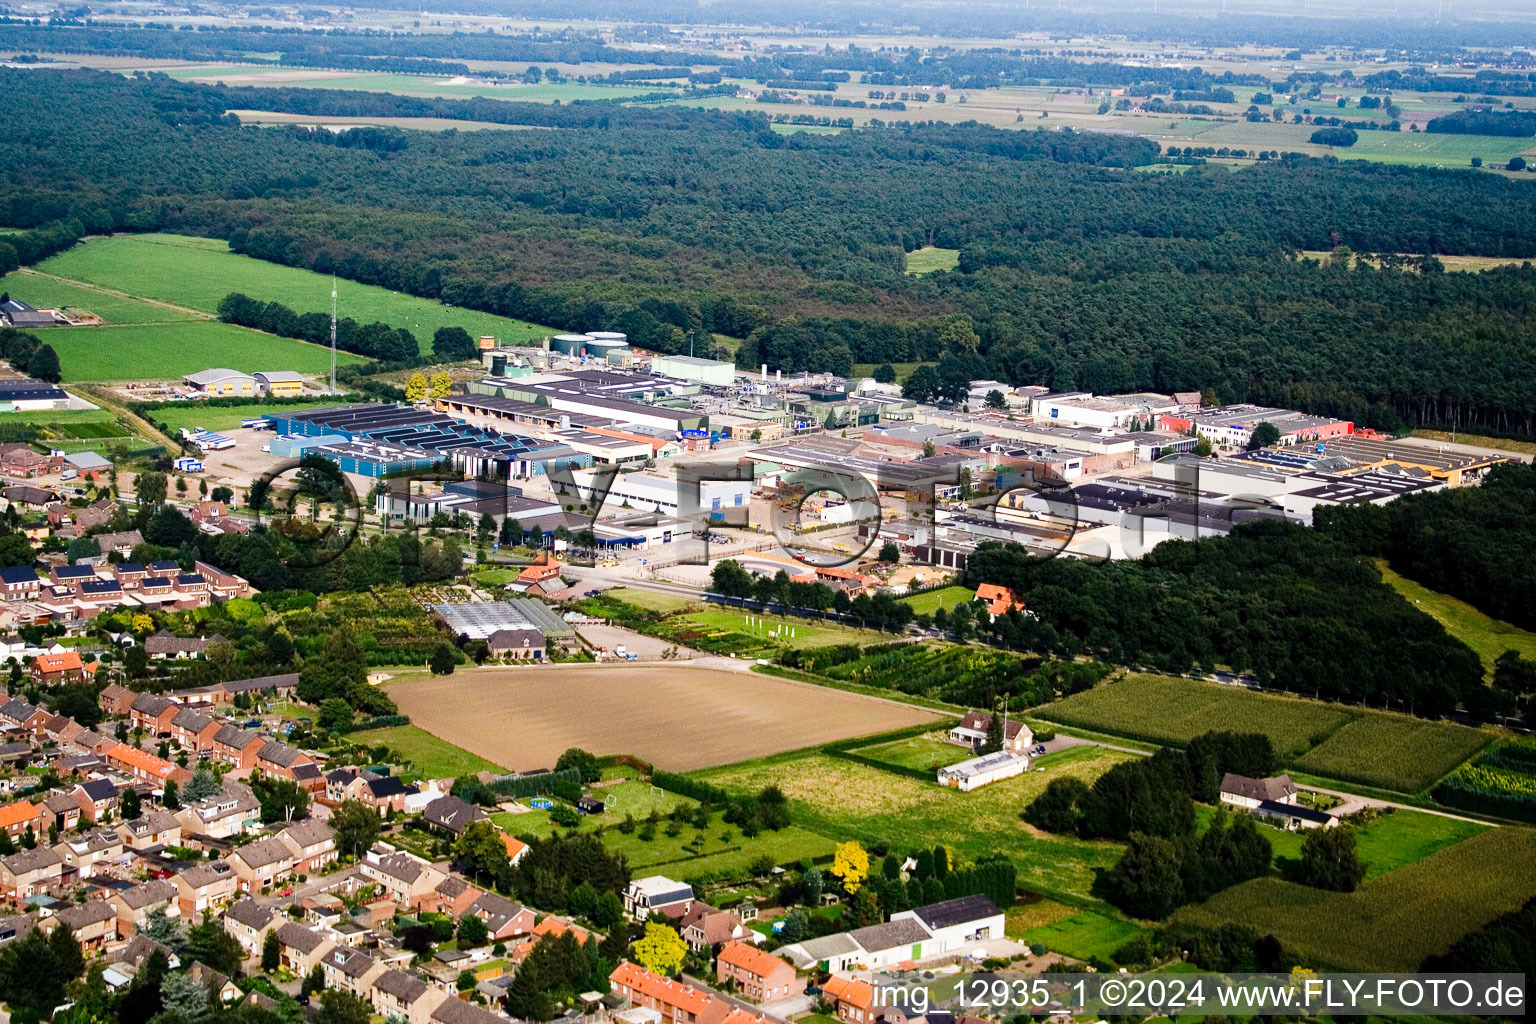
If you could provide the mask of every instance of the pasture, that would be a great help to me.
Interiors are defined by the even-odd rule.
[[[398,753],[421,778],[453,778],[482,771],[501,772],[506,771],[502,766],[470,753],[414,725],[404,725],[351,733],[346,737],[348,741],[374,747],[383,745]]]
[[[1490,735],[1469,727],[1341,706],[1213,683],[1133,673],[1118,681],[1082,692],[1034,711],[1034,716],[1060,724],[1162,744],[1180,744],[1213,729],[1268,734],[1281,762],[1310,773],[1406,793],[1419,792],[1472,755],[1488,741]]]
[[[46,261],[37,269],[69,280],[87,283],[214,314],[221,299],[237,290],[262,301],[278,301],[298,312],[330,311],[332,279],[327,275],[234,254],[223,240],[161,234],[115,236],[90,239]],[[338,280],[338,314],[365,323],[379,321],[412,331],[428,352],[433,332],[443,326],[460,326],[474,336],[491,335],[510,345],[550,333],[549,329],[519,321],[456,307],[378,287]],[[203,359],[196,368],[235,364]]]
[[[59,280],[40,274],[19,270],[0,278],[0,290],[37,308],[58,308],[72,311],[93,313],[109,325],[126,325],[183,322],[202,319],[194,314],[161,305],[157,305],[72,282]]]
[[[960,250],[927,246],[906,254],[906,273],[914,275],[953,270],[958,266]]]
[[[769,614],[746,613],[716,606],[667,618],[662,636],[681,644],[714,653],[733,654],[739,657],[771,657],[786,649],[802,649],[852,643],[869,643],[891,639],[890,635],[829,621],[824,622]]]
[[[1356,828],[1357,853],[1367,868],[1366,878],[1375,878],[1421,860],[1443,849],[1486,831],[1486,826],[1440,815],[1398,809],[1381,813]],[[1270,843],[1278,870],[1284,874],[1285,862],[1298,862],[1306,835],[1300,831],[1288,831],[1260,823],[1258,830]],[[1197,833],[1203,834],[1215,814],[1215,808],[1208,805],[1196,805]]]
[[[943,607],[947,612],[959,604],[968,603],[974,600],[975,594],[973,590],[959,586],[950,586],[902,598],[902,602],[910,606],[916,614],[931,614]]]
[[[699,603],[680,596],[635,588],[619,587],[604,592],[604,597],[621,601],[626,604],[643,609],[668,614],[675,613],[694,606]]]
[[[935,714],[865,697],[748,673],[672,664],[664,666],[573,666],[475,670],[389,686],[390,694],[417,726],[480,757],[515,770],[551,767],[562,751],[577,745],[598,754],[631,753],[667,770],[687,770],[936,721]]]
[[[1454,597],[1433,591],[1393,571],[1384,560],[1378,560],[1376,564],[1384,580],[1421,611],[1438,621],[1451,634],[1476,652],[1490,676],[1496,659],[1507,650],[1515,650],[1528,659],[1536,660],[1536,634],[1488,616],[1473,606]]]
[[[1326,892],[1267,876],[1225,890],[1202,904],[1177,911],[1173,920],[1190,920],[1209,925],[1239,922],[1280,939],[1285,948],[1325,969],[1415,971],[1426,956],[1441,952],[1465,933],[1514,908],[1536,893],[1536,830],[1498,827],[1447,847],[1419,861],[1367,881],[1355,893]]]
[[[1034,770],[969,793],[819,753],[762,759],[696,773],[700,778],[732,791],[754,793],[771,784],[779,787],[789,799],[793,822],[823,836],[857,839],[867,844],[898,842],[902,846],[950,845],[967,861],[1002,850],[1017,864],[1019,886],[1044,893],[1088,900],[1096,871],[1111,867],[1119,858],[1121,845],[1040,833],[1027,827],[1020,817],[1023,808],[1055,778],[1071,776],[1090,784],[1113,765],[1136,756],[1085,745],[1040,758]]]
[[[857,748],[852,752],[864,757],[900,768],[924,771],[933,771],[969,758],[973,754],[966,748],[945,742],[937,732],[910,738],[890,741]]]
[[[245,372],[280,369],[309,374],[328,372],[331,356],[328,349],[211,320],[188,320],[179,322],[115,327],[64,327],[47,329],[45,339],[58,352],[64,382],[171,379],[212,367],[225,367]],[[337,365],[360,361],[359,357],[338,352]]]
[[[1147,930],[1127,920],[1109,917],[1094,911],[1084,910],[1050,923],[1024,930],[1022,939],[1031,944],[1040,943],[1049,950],[1079,959],[1108,961],[1117,950],[1136,937],[1149,934]]]

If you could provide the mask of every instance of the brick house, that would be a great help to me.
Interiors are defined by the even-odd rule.
[[[181,918],[192,920],[200,919],[204,910],[214,910],[225,905],[233,898],[239,887],[238,878],[228,864],[222,861],[213,861],[195,865],[174,876],[173,881],[178,891],[178,907]]]
[[[162,911],[169,917],[179,917],[178,890],[173,883],[164,879],[154,879],[128,889],[115,891],[107,898],[116,910],[120,934],[124,937],[131,937],[141,929],[146,918],[157,910]]]
[[[337,860],[338,854],[334,830],[321,821],[306,820],[291,824],[276,836],[288,849],[293,860],[293,872],[307,875],[316,874]]]
[[[847,1024],[871,1024],[875,1018],[873,986],[869,982],[832,976],[822,987],[825,999],[834,1004],[836,1017]]]
[[[294,865],[293,855],[288,846],[275,836],[256,840],[232,851],[226,858],[239,881],[239,888],[244,891],[254,893],[266,887],[280,883],[292,874]]]
[[[769,1002],[788,997],[795,989],[796,972],[790,964],[752,945],[737,940],[725,944],[716,960],[717,980],[722,983],[734,982],[738,993],[755,1002]]]
[[[637,1005],[647,1007],[661,1013],[663,1024],[721,1024],[732,1008],[729,1003],[707,992],[654,974],[628,961],[622,963],[610,974],[611,990]]]
[[[18,899],[44,892],[62,877],[64,859],[51,849],[40,845],[36,848],[0,857],[0,895]]]

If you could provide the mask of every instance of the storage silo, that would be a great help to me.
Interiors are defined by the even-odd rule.
[[[582,334],[562,334],[554,336],[551,340],[550,351],[554,353],[579,358],[584,354],[590,339],[588,335]]]
[[[615,358],[618,354],[628,352],[627,335],[616,332],[589,332],[586,352],[592,360],[609,362],[622,361]]]

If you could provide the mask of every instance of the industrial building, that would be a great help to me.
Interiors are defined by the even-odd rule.
[[[637,472],[616,474],[604,497],[601,490],[611,474],[582,473],[577,471],[572,478],[576,495],[589,501],[602,496],[602,510],[611,513],[624,508],[684,517],[706,512],[720,520],[729,509],[743,509],[750,503],[751,481],[725,480],[704,480],[695,486],[672,475],[667,476]]]
[[[652,360],[650,369],[653,375],[694,382],[716,387],[729,387],[734,383],[736,372],[734,365],[728,362],[689,356],[676,355],[672,356],[658,356]]]
[[[1256,426],[1267,421],[1278,430],[1282,444],[1290,445],[1305,441],[1323,440],[1353,434],[1354,423],[1289,410],[1251,405],[1231,405],[1187,413],[1165,414],[1158,418],[1158,429],[1207,437],[1213,444],[1240,448],[1247,447]]]
[[[190,389],[209,396],[222,397],[231,396],[250,397],[256,394],[256,382],[254,377],[231,369],[223,368],[212,368],[183,376],[183,381]]]
[[[0,413],[42,410],[59,410],[68,408],[70,396],[57,385],[45,381],[29,378],[0,381]]]
[[[257,371],[252,376],[260,393],[277,397],[294,397],[302,394],[305,381],[303,375],[290,371]]]

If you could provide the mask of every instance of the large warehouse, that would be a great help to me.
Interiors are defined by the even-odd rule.
[[[67,409],[69,405],[69,395],[56,385],[45,381],[29,378],[24,379],[0,381],[0,413],[40,410],[54,410]]]

